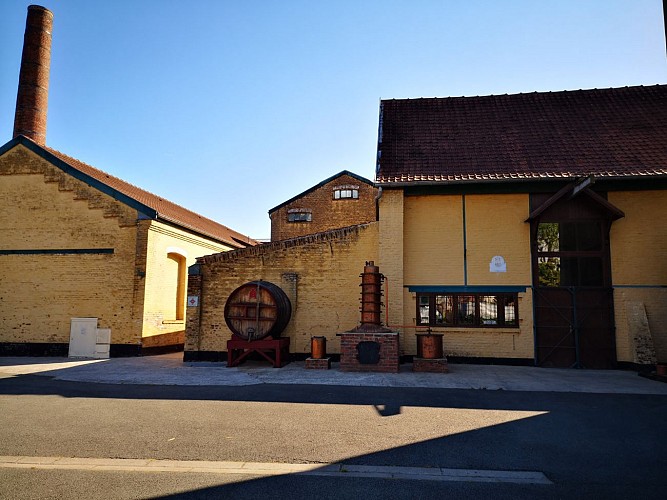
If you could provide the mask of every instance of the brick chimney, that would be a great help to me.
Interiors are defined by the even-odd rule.
[[[45,145],[47,121],[48,92],[53,15],[51,11],[43,7],[35,5],[29,5],[28,10],[19,80],[13,136],[24,135],[41,145]]]

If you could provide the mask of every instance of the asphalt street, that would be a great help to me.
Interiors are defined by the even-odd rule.
[[[306,384],[272,384],[199,386],[95,383],[61,380],[45,375],[0,374],[0,455],[4,457],[150,460],[153,465],[173,461],[257,464],[311,464],[320,475],[278,471],[262,474],[161,471],[137,467],[124,470],[106,470],[83,466],[47,468],[0,466],[0,497],[9,498],[197,498],[233,496],[239,498],[357,498],[440,498],[451,494],[472,498],[665,498],[667,461],[662,451],[667,444],[664,415],[667,411],[667,395],[651,394],[447,389],[432,387],[346,386]],[[543,474],[549,484],[523,484],[509,481],[437,480],[427,477],[354,475],[354,466],[379,471],[385,466],[419,474],[436,469],[459,471],[468,475],[526,471]],[[333,464],[342,471],[333,477],[321,474]]]

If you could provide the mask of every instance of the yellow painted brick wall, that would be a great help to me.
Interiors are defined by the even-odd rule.
[[[310,336],[325,336],[327,340],[327,351],[333,353],[339,352],[340,342],[336,334],[353,328],[360,323],[360,278],[365,262],[371,260],[377,261],[378,237],[378,223],[372,223],[283,242],[279,242],[208,257],[202,260],[203,286],[201,297],[201,330],[199,334],[186,330],[186,351],[227,351],[226,342],[232,337],[224,319],[224,306],[231,293],[240,286],[250,281],[261,280],[272,282],[285,291],[292,304],[292,318],[282,336],[291,337],[291,353],[310,353]]]
[[[213,242],[207,239],[157,221],[147,221],[148,235],[147,239],[145,273],[145,295],[143,313],[143,336],[147,337],[185,330],[185,318],[176,320],[176,311],[177,263],[167,257],[171,252],[185,257],[186,274],[185,278],[187,282],[187,267],[195,263],[197,257],[228,251],[231,247]],[[183,306],[188,294],[183,294]]]
[[[632,192],[609,192],[608,197],[610,202],[625,212],[625,217],[613,222],[610,232],[611,246],[612,274],[614,285],[667,285],[667,222],[667,191],[634,191]]]
[[[137,343],[140,332],[132,328],[136,231],[136,212],[57,169],[22,146],[18,146],[0,157],[0,250],[82,249],[113,248],[115,253],[104,255],[0,255],[1,278],[0,283],[0,342],[41,342],[68,343],[71,317],[97,317],[99,328],[112,328],[112,343]]]
[[[528,195],[465,195],[467,264],[468,285],[529,285],[531,281],[530,264],[530,227],[525,221],[529,213]],[[464,285],[463,197],[459,195],[437,195],[433,196],[409,196],[405,198],[405,284],[436,285]],[[488,266],[495,255],[503,256],[507,264],[507,273],[491,273]]]
[[[405,197],[405,239],[404,243],[405,285],[446,285],[459,286],[465,284],[464,263],[463,204],[465,203],[465,234],[467,253],[467,285],[493,286],[524,285],[527,292],[519,294],[519,329],[467,329],[433,328],[433,331],[444,333],[443,343],[447,355],[468,357],[534,358],[534,350],[530,258],[530,225],[524,222],[529,213],[529,200],[526,194],[508,195],[438,195]],[[416,325],[416,294],[403,289],[403,325]],[[403,354],[416,354],[415,327],[404,327],[401,348]],[[507,273],[490,273],[490,260],[497,255],[503,256],[507,265]]]
[[[624,211],[625,217],[614,222],[610,231],[615,320],[617,332],[617,354],[619,361],[634,361],[634,346],[627,320],[627,308],[629,303],[640,302],[645,306],[650,329],[659,362],[667,362],[667,288],[667,241],[667,191],[648,191],[610,192],[607,197],[611,203]]]
[[[426,285],[455,284],[460,285],[464,284],[463,241],[463,218],[462,197],[458,195],[435,195],[431,196],[405,196],[404,280],[406,285]]]
[[[402,354],[405,330],[400,327],[404,324],[403,312],[404,260],[404,195],[402,190],[384,190],[379,200],[379,246],[378,250],[379,258],[377,264],[380,268],[380,272],[386,276],[385,293],[384,299],[385,305],[388,310],[389,324],[392,329],[401,333],[399,340],[399,347]]]
[[[376,217],[376,207],[375,198],[377,194],[377,188],[348,175],[342,175],[309,193],[280,208],[271,214],[271,240],[276,241],[359,224],[375,221]],[[359,199],[333,199],[333,189],[345,185],[358,186]],[[289,209],[311,209],[312,221],[308,222],[288,222],[288,213]]]
[[[529,198],[527,194],[499,194],[495,195],[465,195],[466,213],[466,234],[468,285],[531,285],[530,224],[525,222],[529,215]],[[490,272],[490,264],[493,256],[503,256],[508,270],[504,273]]]
[[[667,288],[614,288],[614,307],[616,331],[616,347],[618,361],[635,362],[635,348],[634,335],[628,325],[628,307],[634,303],[640,303],[644,305],[657,358],[659,362],[667,363]]]

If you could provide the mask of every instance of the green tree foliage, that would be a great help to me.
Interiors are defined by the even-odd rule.
[[[560,285],[560,257],[538,257],[539,286],[551,287]],[[538,252],[555,252],[559,251],[559,223],[541,223],[538,225],[537,238],[537,242]]]

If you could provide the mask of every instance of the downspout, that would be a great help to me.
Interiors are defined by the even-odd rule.
[[[379,200],[381,199],[383,192],[383,188],[379,186],[377,195],[375,197],[376,218],[376,221],[379,221],[380,216],[379,211]]]
[[[430,325],[418,325],[414,324],[408,325],[389,325],[389,281],[386,275],[382,275],[383,280],[385,284],[385,295],[386,299],[385,306],[385,327],[390,328],[411,328],[416,330],[419,328],[430,328]]]

